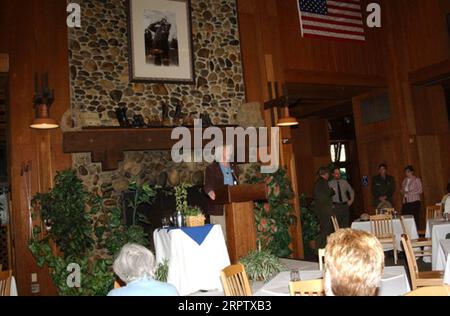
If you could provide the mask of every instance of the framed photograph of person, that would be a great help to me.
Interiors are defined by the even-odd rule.
[[[190,0],[128,0],[129,40],[130,76],[132,82],[148,82],[194,84],[195,80],[192,41],[191,10]]]

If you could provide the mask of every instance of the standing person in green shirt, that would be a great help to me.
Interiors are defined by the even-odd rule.
[[[393,197],[396,188],[395,179],[391,176],[387,174],[387,169],[388,169],[387,165],[383,163],[384,164],[380,164],[378,170],[379,174],[373,177],[372,182],[373,205],[376,209],[381,203],[386,204],[387,202],[393,205]]]
[[[330,175],[330,170],[326,167],[321,167],[318,172],[318,178],[315,183],[313,192],[314,204],[314,212],[318,218],[320,223],[320,231],[319,235],[317,239],[317,244],[319,248],[325,248],[327,241],[327,237],[333,232],[333,228],[332,224],[331,217],[334,213],[334,207],[332,197],[335,193],[329,186],[328,182]]]

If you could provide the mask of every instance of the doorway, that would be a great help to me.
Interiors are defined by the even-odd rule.
[[[331,161],[335,168],[339,168],[343,179],[347,180],[355,192],[355,199],[353,204],[350,208],[350,220],[353,221],[360,217],[360,213],[364,206],[360,180],[361,179],[358,153],[353,113],[349,113],[349,114],[329,120],[328,122],[329,132]]]

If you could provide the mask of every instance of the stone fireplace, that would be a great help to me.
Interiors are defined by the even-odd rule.
[[[114,110],[119,106],[126,106],[129,110],[129,117],[139,113],[147,122],[156,117],[160,117],[162,101],[169,105],[169,115],[173,115],[177,102],[183,102],[183,114],[197,118],[203,113],[207,112],[214,124],[237,124],[237,114],[245,99],[235,0],[192,0],[192,28],[196,83],[192,85],[130,83],[128,61],[127,10],[126,1],[118,0],[103,1],[95,0],[79,1],[83,13],[82,28],[69,28],[69,58],[71,81],[71,113],[67,113],[73,124],[73,129],[96,126],[119,126]],[[136,179],[165,187],[171,187],[181,183],[200,184],[203,180],[203,174],[206,164],[200,163],[187,163],[177,164],[172,161],[169,151],[147,151],[143,152],[126,152],[124,160],[115,171],[103,172],[101,164],[92,162],[90,153],[73,154],[73,166],[88,188],[108,198],[108,203],[117,203],[122,192],[126,190],[130,181]]]

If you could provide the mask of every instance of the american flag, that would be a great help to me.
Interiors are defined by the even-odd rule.
[[[359,41],[365,41],[363,18],[361,8],[360,0],[298,0],[298,6],[300,14],[300,22],[303,37],[324,38],[329,38],[350,40]]]

